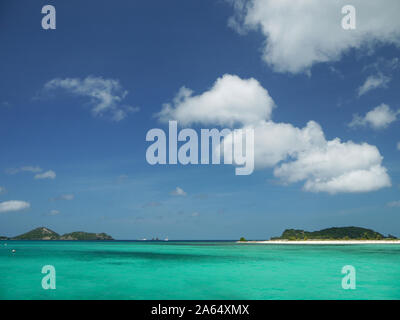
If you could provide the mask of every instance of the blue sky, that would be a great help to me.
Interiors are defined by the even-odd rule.
[[[76,1],[6,1],[0,3],[0,150],[0,235],[15,235],[39,226],[46,226],[60,233],[75,231],[106,232],[118,239],[135,239],[167,236],[171,239],[236,239],[240,237],[263,239],[278,235],[286,228],[302,228],[312,230],[325,227],[354,225],[400,236],[399,137],[398,115],[400,92],[399,61],[400,25],[380,22],[390,21],[399,4],[389,0],[387,8],[377,12],[371,3],[355,1],[360,13],[357,28],[352,34],[340,28],[340,5],[314,6],[316,17],[321,9],[328,22],[309,29],[307,21],[314,18],[307,8],[298,7],[289,22],[283,14],[271,15],[276,5],[274,0],[247,2],[258,7],[257,14],[240,6],[240,1]],[[157,115],[167,102],[173,105],[172,120],[179,108],[190,108],[194,97],[218,90],[214,83],[230,74],[245,88],[252,77],[275,103],[269,122],[279,129],[282,123],[290,124],[290,132],[305,128],[310,120],[317,122],[326,139],[320,146],[312,145],[296,151],[281,143],[287,153],[296,152],[294,158],[284,157],[275,163],[266,165],[264,157],[255,161],[263,164],[250,176],[235,176],[232,166],[151,166],[146,161],[145,154],[149,143],[144,140],[148,129],[168,127]],[[347,145],[338,159],[358,164],[364,156],[367,163],[350,169],[330,158],[328,142],[340,137],[342,146],[350,140],[357,146],[367,143],[371,148],[356,150]],[[51,3],[56,9],[56,30],[42,30],[41,7]],[[194,91],[184,104],[173,104],[174,98],[183,86]],[[303,166],[314,153],[323,154],[325,160],[306,172]],[[102,101],[93,97],[103,90],[112,100],[101,113],[94,111]],[[192,122],[195,129],[218,127],[191,117],[177,120]],[[270,29],[269,22],[274,26],[286,25],[303,33],[274,34],[279,28]],[[357,170],[365,170],[372,178],[367,181],[351,180]],[[375,29],[366,29],[367,16],[375,14]],[[332,189],[331,182],[344,176],[351,177]],[[286,175],[277,173],[284,163],[290,164]],[[243,113],[253,112],[252,106],[244,103]],[[371,173],[374,166],[381,170],[379,174]],[[360,192],[359,183],[369,184]],[[329,23],[337,20],[338,30]],[[222,81],[228,90],[230,81]],[[313,186],[311,191],[304,186],[308,183]],[[293,181],[300,173],[304,178]]]

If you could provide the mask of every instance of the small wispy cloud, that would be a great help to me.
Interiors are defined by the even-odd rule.
[[[35,179],[55,179],[56,177],[56,173],[52,170],[51,170],[41,173],[35,175],[34,178]]]
[[[73,95],[88,98],[91,109],[92,115],[96,117],[106,116],[111,117],[112,120],[117,122],[123,120],[130,113],[137,112],[139,108],[124,104],[123,101],[129,92],[123,88],[118,80],[101,78],[101,77],[89,76],[83,79],[77,78],[56,78],[49,81],[45,84],[43,92],[46,93],[52,92],[58,89],[61,89]]]
[[[7,191],[5,187],[0,186],[0,194],[6,193],[6,191]]]
[[[399,150],[400,152],[400,142],[398,142],[397,145],[397,150]]]
[[[396,207],[400,207],[400,201],[394,201],[387,203],[388,208],[389,207],[393,207],[391,208]]]
[[[0,106],[5,107],[11,107],[12,106],[8,101],[4,101],[0,103]]]
[[[366,72],[374,73],[393,74],[393,72],[399,69],[400,69],[400,59],[396,57],[391,59],[383,58],[384,57],[380,57],[373,63],[369,64],[364,67],[363,66],[363,71],[368,71]]]
[[[152,201],[147,203],[146,203],[141,207],[144,208],[151,208],[158,207],[162,206],[162,203],[156,201]]]
[[[176,187],[176,189],[170,192],[170,195],[177,196],[186,196],[187,194],[182,188],[178,187]]]
[[[129,178],[128,175],[124,174],[122,174],[118,176],[115,181],[116,181],[117,184],[121,184],[125,182]]]
[[[37,173],[42,171],[42,167],[41,169],[39,166],[21,166],[23,167],[14,168],[10,168],[6,170],[6,173],[11,175],[16,174],[22,172],[26,172]]]
[[[360,97],[370,91],[379,88],[386,88],[391,80],[391,78],[380,73],[378,74],[369,76],[365,81],[363,85],[359,87],[358,92],[358,96]]]
[[[53,216],[61,214],[60,213],[60,211],[56,210],[51,210],[49,214],[49,215]]]
[[[53,170],[49,170],[44,172],[42,168],[38,166],[21,166],[23,167],[12,168],[6,169],[6,173],[10,175],[14,175],[19,173],[24,172],[34,173],[34,179],[54,179],[56,178],[56,174]]]
[[[62,195],[49,199],[53,201],[58,201],[62,200],[69,201],[73,200],[75,197],[75,195],[73,194],[62,194]]]
[[[358,96],[360,97],[370,91],[380,88],[387,88],[392,79],[394,72],[400,68],[400,60],[397,58],[387,59],[380,57],[377,61],[364,67],[363,70],[369,72],[371,76],[368,76],[364,82],[358,89]]]
[[[15,211],[19,211],[30,208],[30,203],[25,201],[13,200],[9,200],[11,201],[0,202],[0,213],[11,212]]]

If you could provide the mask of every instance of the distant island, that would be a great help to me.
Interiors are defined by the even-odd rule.
[[[394,239],[398,238],[390,234],[386,237],[380,233],[373,230],[359,227],[351,227],[334,227],[311,232],[302,230],[292,229],[286,229],[280,237],[272,237],[271,240],[335,240],[373,240]]]
[[[73,240],[82,241],[105,240],[115,240],[111,236],[104,233],[90,233],[81,231],[69,233],[62,235],[60,235],[48,228],[44,227],[40,227],[25,233],[11,238],[0,236],[0,240]]]
[[[385,236],[382,234],[371,229],[351,226],[352,227],[334,227],[311,232],[299,229],[286,229],[280,237],[271,237],[271,239],[267,241],[247,241],[244,237],[240,238],[239,242],[244,243],[335,243],[339,244],[346,243],[374,243],[379,242],[386,243],[391,242],[396,243],[400,243],[397,237],[392,235]]]

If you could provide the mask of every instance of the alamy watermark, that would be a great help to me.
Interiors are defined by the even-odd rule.
[[[342,28],[345,30],[352,30],[356,29],[356,8],[352,5],[346,5],[342,7],[341,12],[344,16],[341,21]],[[56,8],[52,5],[46,5],[42,7],[41,13],[45,15],[42,19],[41,23],[43,30],[50,30],[48,29],[55,30],[56,28]]]
[[[356,289],[356,270],[354,266],[351,265],[347,265],[342,267],[341,273],[345,275],[342,280],[342,288],[346,290],[352,289],[352,290]]]
[[[345,5],[347,6],[343,6],[341,12],[345,15],[342,19],[341,24],[343,29],[346,30],[355,30],[356,28],[356,10],[354,6],[350,5]]]
[[[200,164],[204,165],[211,164],[216,165],[221,164],[221,154],[223,149],[223,164],[236,165],[235,172],[236,175],[250,175],[254,170],[254,131],[252,128],[238,129],[231,130],[227,129],[220,130],[216,129],[200,129],[200,143],[198,133],[193,129],[187,128],[183,129],[178,132],[178,125],[177,121],[169,121],[168,142],[168,158],[167,155],[167,134],[161,129],[156,128],[148,131],[146,135],[146,141],[153,142],[147,149],[146,154],[146,159],[149,164],[154,165],[158,164],[163,165],[169,164],[174,165],[178,163],[185,165],[191,164],[196,165]],[[184,143],[178,147],[179,141]]]
[[[56,271],[54,266],[50,265],[45,265],[44,267],[43,265],[41,272],[42,274],[46,274],[42,279],[42,280],[41,284],[43,289],[46,290],[50,289],[55,290],[56,288]]]
[[[55,30],[56,28],[56,10],[54,6],[52,5],[45,5],[44,7],[43,5],[41,12],[46,15],[42,17],[41,24],[43,29],[45,30],[52,29],[50,30]]]

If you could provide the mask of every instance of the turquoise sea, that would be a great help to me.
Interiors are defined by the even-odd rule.
[[[249,245],[230,242],[133,242],[117,241],[113,242],[21,241],[0,241],[0,299],[400,299],[400,245]],[[43,290],[41,283],[44,276],[41,272],[43,265],[53,265],[56,271],[56,290]],[[353,265],[356,270],[356,290],[346,290],[342,289],[342,268],[346,265]]]

